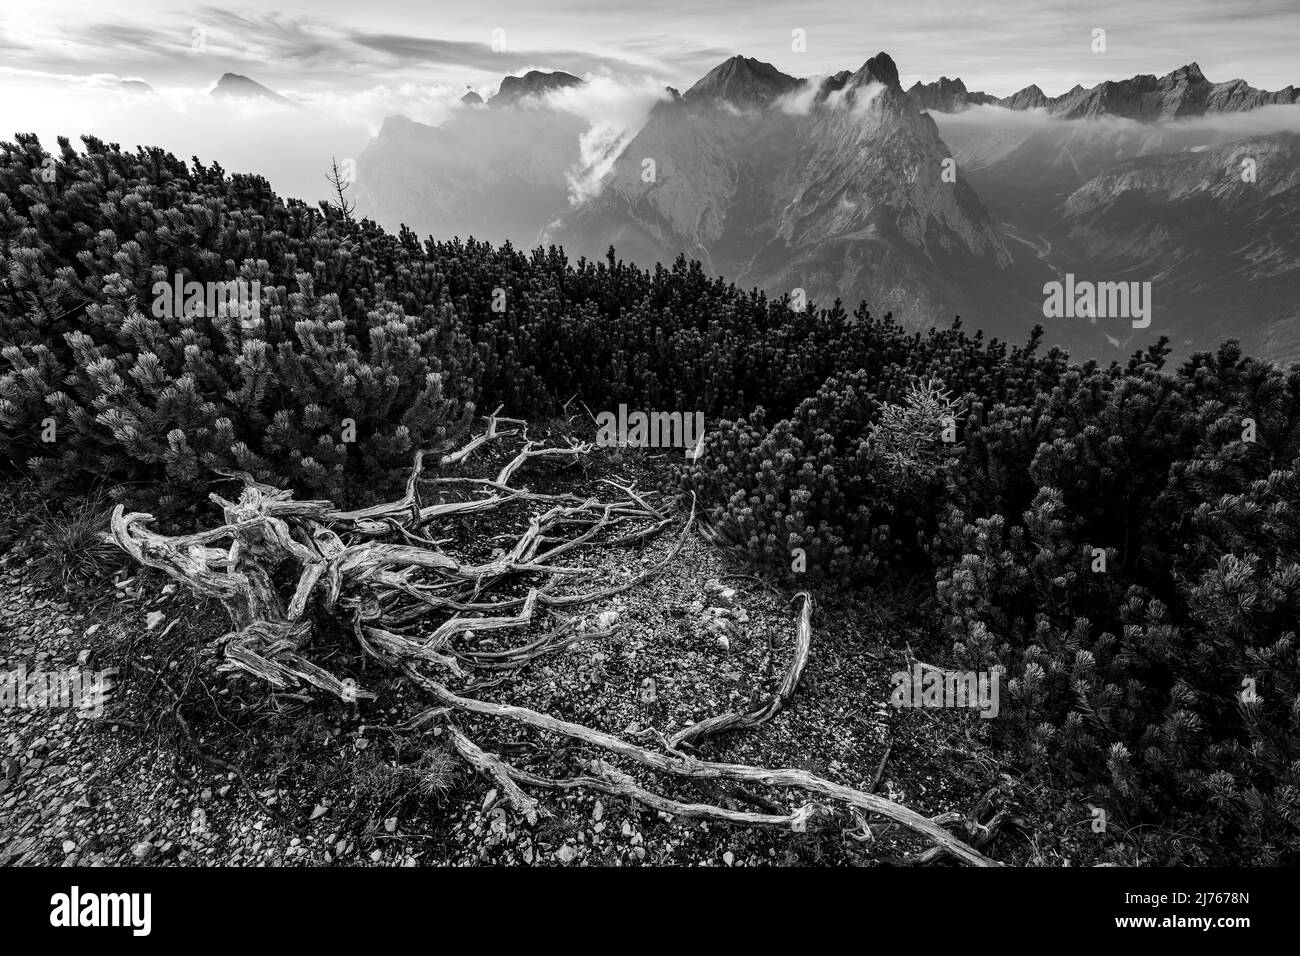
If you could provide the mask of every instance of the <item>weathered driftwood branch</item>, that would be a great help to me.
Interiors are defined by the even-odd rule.
[[[809,657],[811,642],[811,620],[812,600],[808,592],[799,592],[794,600],[803,602],[797,623],[795,649],[791,664],[779,688],[762,707],[745,714],[734,712],[709,718],[688,727],[674,735],[669,742],[672,749],[676,750],[684,743],[698,743],[707,737],[734,730],[754,728],[764,723],[780,710],[796,690]]]
[[[454,747],[474,768],[492,777],[498,784],[509,802],[531,824],[536,823],[542,810],[537,800],[524,793],[515,782],[508,766],[495,756],[485,752],[468,738],[453,724],[448,724],[447,731]]]
[[[668,522],[639,496],[605,503],[573,496],[536,495],[506,484],[523,465],[540,460],[568,461],[590,452],[589,444],[552,448],[528,440],[480,497],[423,505],[419,486],[431,480],[423,475],[425,451],[417,452],[402,500],[343,512],[327,501],[294,501],[290,492],[266,486],[242,471],[227,473],[245,484],[237,502],[210,495],[225,513],[222,527],[197,535],[166,537],[147,530],[153,516],[115,509],[110,523],[112,540],[143,564],[158,568],[202,594],[219,599],[231,617],[233,630],[222,637],[227,666],[242,669],[281,688],[303,681],[350,699],[368,694],[333,677],[298,654],[308,636],[307,608],[319,590],[328,611],[344,603],[369,611],[354,622],[358,640],[367,651],[430,662],[460,676],[458,663],[442,649],[460,633],[529,626],[539,606],[550,608],[593,602],[634,587],[663,570],[679,551],[690,522],[673,552],[656,566],[621,585],[572,594],[553,593],[562,578],[590,576],[592,569],[555,564],[561,554],[592,543],[615,521],[640,520],[656,532]],[[500,508],[512,502],[562,502],[531,518],[522,536],[485,565],[465,564],[419,533],[428,524]],[[455,452],[441,457],[439,467],[454,467],[487,443],[521,434],[521,430],[498,430],[499,422],[524,423],[493,415],[486,431]],[[496,602],[480,602],[477,596],[503,580],[540,575],[545,580],[525,597]],[[406,635],[400,630],[438,610],[458,611],[430,634]],[[273,585],[273,572],[285,565],[299,569],[293,592],[282,596]],[[372,540],[397,532],[402,543]],[[496,616],[474,616],[484,610],[501,612]],[[577,527],[576,537],[562,532]]]
[[[972,808],[965,814],[950,812],[933,817],[933,822],[942,826],[962,826],[971,838],[971,845],[979,850],[992,841],[1001,825],[1008,817],[1008,812],[1003,809],[992,814],[987,820],[982,822],[982,818],[991,810],[994,796],[998,794],[1000,788],[994,787],[984,793]],[[935,862],[943,855],[939,848],[933,847],[902,861],[908,864],[925,865]]]
[[[608,763],[597,759],[590,762],[591,775],[560,779],[547,778],[503,764],[506,772],[514,779],[531,786],[554,789],[590,789],[631,799],[652,809],[687,819],[701,819],[748,826],[772,826],[803,832],[820,824],[822,820],[831,817],[831,811],[819,804],[807,803],[788,813],[755,813],[731,810],[709,804],[685,803],[656,794],[638,785],[630,776]]]
[[[606,733],[520,706],[494,703],[459,696],[407,664],[402,669],[412,680],[428,691],[440,703],[460,711],[511,720],[584,742],[628,758],[652,769],[688,778],[762,784],[773,787],[798,789],[823,796],[890,819],[930,839],[940,847],[963,861],[980,866],[999,865],[949,833],[930,819],[904,806],[877,795],[860,792],[798,769],[769,769],[745,765],[702,761],[677,753],[659,753],[622,740]]]

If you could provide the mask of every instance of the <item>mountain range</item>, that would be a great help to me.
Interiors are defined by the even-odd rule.
[[[915,83],[907,93],[921,108],[951,113],[982,105],[994,105],[1015,110],[1044,108],[1051,114],[1070,119],[1104,116],[1113,116],[1148,122],[1209,114],[1248,111],[1268,105],[1288,105],[1300,102],[1300,91],[1292,86],[1273,92],[1256,89],[1240,79],[1214,83],[1206,78],[1197,63],[1193,62],[1162,77],[1146,74],[1119,81],[1106,81],[1088,89],[1078,85],[1057,97],[1047,97],[1037,85],[1031,85],[1009,96],[1000,98],[983,92],[968,91],[962,80],[943,77],[929,84]]]
[[[1169,335],[1177,354],[1214,346],[1229,333],[1251,350],[1277,360],[1300,359],[1300,185],[1296,181],[1300,119],[1295,88],[1266,92],[1238,80],[1213,84],[1194,62],[1161,77],[1143,75],[1049,97],[1033,85],[1004,98],[967,90],[960,78],[902,88],[894,59],[881,52],[853,71],[800,79],[752,58],[732,56],[682,93],[668,87],[640,127],[617,139],[603,156],[591,148],[594,123],[557,106],[555,98],[585,85],[571,73],[534,71],[504,80],[495,96],[466,95],[448,120],[436,126],[391,116],[358,159],[357,208],[389,228],[402,224],[435,237],[470,236],[524,246],[553,241],[574,257],[602,258],[612,245],[619,257],[648,266],[686,255],[714,273],[776,296],[801,292],[817,306],[840,298],[850,310],[861,300],[917,330],[960,316],[967,327],[1018,343],[1040,322],[1047,342],[1068,348],[1076,357],[1123,358],[1158,335]],[[1124,318],[1044,319],[1044,285],[1068,275],[1086,280],[1152,282],[1153,322],[1140,330]]]

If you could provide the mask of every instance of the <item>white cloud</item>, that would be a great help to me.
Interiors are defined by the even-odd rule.
[[[131,150],[137,146],[158,146],[187,161],[195,155],[205,162],[218,162],[229,171],[264,175],[280,194],[313,202],[329,194],[323,176],[333,158],[357,157],[374,125],[365,96],[314,103],[301,110],[265,100],[235,100],[212,97],[205,89],[186,87],[159,87],[151,94],[120,89],[115,75],[74,76],[2,70],[0,74],[0,102],[5,103],[5,128],[0,130],[0,138],[9,139],[16,132],[36,132],[45,148],[54,150],[58,135],[68,136],[76,147],[82,135],[93,135]]]
[[[584,118],[590,125],[579,137],[580,161],[566,172],[570,202],[577,204],[598,194],[616,159],[644,125],[655,103],[669,98],[667,91],[658,81],[648,77],[632,78],[603,74],[588,74],[583,84],[549,91],[539,104]]]
[[[378,86],[362,90],[320,93],[286,93],[292,98],[339,123],[363,128],[370,136],[377,134],[385,118],[399,114],[421,123],[437,125],[449,118],[455,110],[462,108],[459,100],[465,93],[464,88],[447,85],[431,85],[402,84],[397,86]]]
[[[780,96],[773,103],[773,107],[788,115],[805,116],[810,113],[818,92],[826,77],[822,76],[815,76],[807,79],[805,83],[796,89]]]

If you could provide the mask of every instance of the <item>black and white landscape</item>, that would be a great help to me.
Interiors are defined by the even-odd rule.
[[[150,893],[114,901],[91,867],[739,867],[1060,868],[1265,868],[1300,863],[1300,82],[1300,10],[1291,2],[1075,3],[741,4],[308,3],[252,11],[148,0],[3,12],[0,42],[0,865],[61,868],[42,924],[152,932]],[[1250,897],[1225,883],[1199,903],[1129,881],[1087,903],[1108,929],[1249,927]]]

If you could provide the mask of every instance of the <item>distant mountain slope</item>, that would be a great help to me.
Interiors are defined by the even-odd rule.
[[[1112,165],[1071,194],[1063,207],[1066,251],[1108,278],[1152,281],[1155,304],[1152,329],[1183,348],[1202,347],[1228,334],[1241,339],[1247,351],[1281,361],[1300,360],[1300,176],[1300,134],[1277,133],[1238,141],[1203,151],[1141,156]]]
[[[581,162],[579,139],[587,124],[576,116],[538,107],[488,104],[490,108],[466,105],[439,127],[396,116],[388,118],[375,138],[358,157],[356,193],[359,212],[393,229],[402,223],[419,233],[444,239],[470,236],[500,244],[508,240],[526,246],[536,242],[542,229],[568,204],[569,171]]]
[[[1044,115],[1032,121],[1006,113],[933,114],[961,170],[1001,225],[1014,253],[1028,249],[1058,277],[1072,272],[1078,279],[1151,281],[1155,304],[1153,326],[1135,339],[1118,324],[1103,330],[1114,348],[1168,333],[1178,355],[1215,345],[1224,334],[1222,323],[1231,316],[1232,332],[1256,352],[1274,359],[1300,358],[1300,323],[1292,323],[1300,296],[1300,211],[1294,202],[1295,146],[1300,114],[1260,111],[1249,124],[1171,121],[1151,123],[1103,118],[1070,120]],[[1254,160],[1256,183],[1243,181],[1246,159]]]
[[[580,140],[590,123],[570,113],[551,108],[544,99],[549,92],[582,85],[583,81],[569,73],[533,71],[518,77],[505,76],[497,93],[486,100],[472,90],[461,97],[459,107],[440,126],[421,123],[399,115],[386,118],[379,132],[359,156],[356,196],[359,212],[394,230],[402,223],[419,233],[445,239],[455,236],[526,246],[536,243],[543,228],[568,206],[572,180],[585,168]]]

